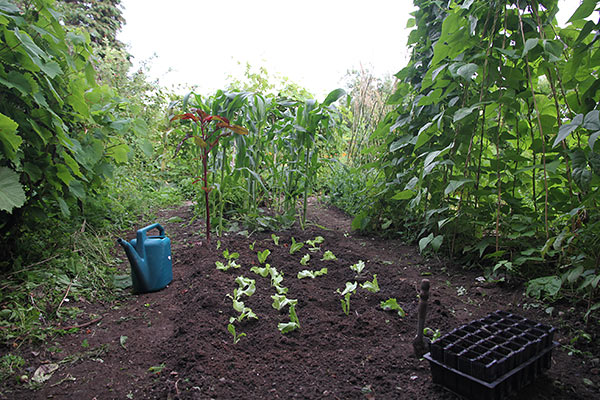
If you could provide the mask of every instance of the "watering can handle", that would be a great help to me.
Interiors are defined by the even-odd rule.
[[[138,232],[141,232],[139,231],[146,233],[151,230],[155,228],[156,228],[159,230],[159,234],[160,236],[164,236],[165,232],[164,228],[158,223],[154,223],[139,230]]]
[[[164,236],[165,232],[163,227],[158,223],[154,223],[141,229],[137,231],[137,245],[136,243],[137,250],[140,255],[145,254],[143,251],[144,243],[147,238],[147,232],[152,229],[156,228],[159,230],[159,234],[160,236]]]

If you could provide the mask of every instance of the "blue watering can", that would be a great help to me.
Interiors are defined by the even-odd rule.
[[[170,240],[165,234],[164,228],[159,223],[155,223],[137,231],[137,238],[128,242],[120,238],[116,241],[125,249],[129,261],[131,265],[131,274],[134,293],[142,293],[155,291],[165,288],[172,280],[172,264]],[[147,232],[155,228],[159,229],[159,236],[147,236]]]

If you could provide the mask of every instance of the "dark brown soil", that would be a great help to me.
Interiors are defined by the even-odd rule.
[[[413,356],[412,341],[416,333],[418,289],[421,280],[426,277],[432,282],[426,326],[445,332],[498,309],[509,311],[559,328],[556,339],[565,344],[583,324],[567,305],[557,305],[551,318],[542,307],[528,307],[535,302],[523,296],[522,286],[509,287],[477,282],[478,274],[441,261],[423,259],[415,248],[394,240],[356,236],[350,232],[350,220],[340,211],[312,204],[308,229],[279,232],[280,246],[275,246],[270,233],[255,233],[248,238],[235,232],[214,240],[210,247],[199,238],[203,227],[198,219],[190,223],[191,215],[188,207],[160,212],[159,218],[172,242],[174,281],[164,290],[149,294],[124,296],[121,301],[110,304],[77,304],[89,316],[94,313],[102,317],[101,321],[80,329],[78,333],[58,337],[39,347],[19,350],[27,362],[30,377],[41,364],[58,363],[59,368],[41,388],[33,389],[13,379],[0,385],[0,398],[23,399],[132,399],[175,398],[192,399],[457,399],[455,395],[432,383],[428,361]],[[563,345],[554,351],[550,370],[515,397],[525,399],[583,399],[600,398],[599,354],[570,356]],[[271,306],[274,290],[268,279],[250,272],[250,266],[258,265],[256,250],[271,250],[267,263],[284,273],[283,285],[289,289],[288,298],[298,299],[297,312],[302,328],[284,335],[278,331],[277,324],[290,320],[286,311],[278,312]],[[236,325],[238,331],[247,334],[235,345],[227,328],[229,318],[237,315],[228,296],[237,286],[234,279],[241,275],[256,280],[256,293],[243,301],[258,315],[258,319]],[[352,298],[349,316],[343,314],[337,289],[343,289],[346,281],[369,281],[376,274],[382,291],[375,294],[359,288]],[[325,237],[320,252],[312,253],[308,268],[299,264],[300,258],[308,252],[306,244],[297,254],[289,255],[290,238],[303,241],[317,237]],[[221,254],[224,249],[239,252],[242,268],[225,272],[215,270],[215,261],[225,261]],[[406,312],[405,318],[380,309],[380,302],[394,296]],[[298,270],[328,267],[328,274],[314,279],[297,279]],[[360,260],[366,261],[365,273],[359,278],[348,267]],[[336,261],[319,261],[326,249],[338,256]],[[165,222],[174,216],[180,216],[184,222]],[[156,221],[140,221],[140,226]],[[139,227],[132,227],[131,238]],[[214,249],[219,239],[220,250]]]

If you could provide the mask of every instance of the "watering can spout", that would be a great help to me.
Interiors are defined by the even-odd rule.
[[[148,287],[149,283],[147,282],[148,270],[147,262],[140,255],[134,246],[127,241],[120,238],[116,240],[124,249],[126,253],[128,259],[136,277],[142,281],[141,283],[144,287]]]

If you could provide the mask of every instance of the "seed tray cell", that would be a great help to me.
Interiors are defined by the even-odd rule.
[[[552,349],[559,344],[553,341],[555,328],[535,322],[505,311],[496,311],[483,318],[473,321],[454,330],[430,344],[430,352],[425,355],[431,366],[433,382],[444,386],[460,395],[473,399],[498,400],[532,382],[545,370],[550,367]]]

